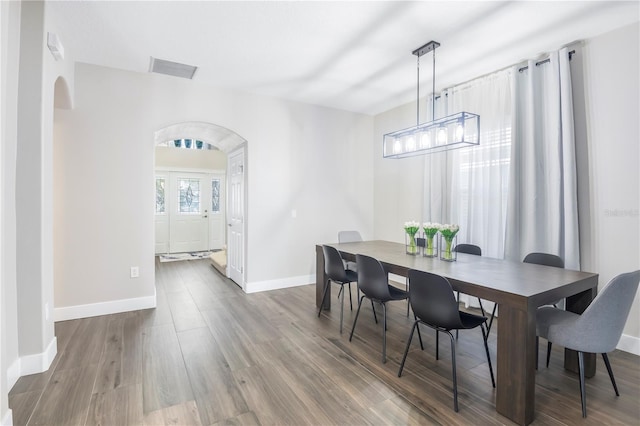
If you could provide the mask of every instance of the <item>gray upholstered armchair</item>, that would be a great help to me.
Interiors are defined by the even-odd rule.
[[[544,337],[551,343],[555,343],[578,352],[580,388],[583,417],[586,417],[586,403],[583,353],[601,353],[616,394],[619,394],[608,358],[607,353],[615,349],[620,338],[640,282],[640,271],[621,274],[611,280],[581,315],[551,307],[542,307],[537,310],[537,336]]]

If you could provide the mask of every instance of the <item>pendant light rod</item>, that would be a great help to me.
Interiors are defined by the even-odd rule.
[[[418,91],[418,113],[419,111],[419,58],[424,55],[428,53],[433,51],[433,68],[432,91],[432,120],[435,120],[435,56],[435,51],[440,45],[440,43],[432,40],[424,45],[414,50],[412,54],[417,56],[418,60],[418,85],[417,83]],[[419,114],[418,116],[417,124],[419,124]]]

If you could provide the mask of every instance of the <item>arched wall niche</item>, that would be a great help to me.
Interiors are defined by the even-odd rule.
[[[56,80],[54,84],[54,107],[61,109],[73,109],[73,102],[70,93],[69,87],[64,77],[60,76]]]

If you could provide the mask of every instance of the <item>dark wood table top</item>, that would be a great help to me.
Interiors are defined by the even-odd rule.
[[[408,269],[414,269],[431,272],[447,277],[455,290],[499,303],[506,303],[525,310],[553,302],[593,287],[593,278],[597,278],[597,274],[492,258],[458,253],[456,261],[450,262],[434,258],[429,258],[419,255],[406,255],[405,245],[386,241],[365,241],[339,244],[328,244],[338,249],[346,259],[355,260],[355,254],[364,254],[380,260],[388,271],[405,276]]]

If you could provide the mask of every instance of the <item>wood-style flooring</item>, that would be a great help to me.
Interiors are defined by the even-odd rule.
[[[456,347],[460,412],[453,411],[449,339],[440,338],[440,360],[435,361],[435,332],[423,328],[424,352],[415,338],[401,379],[396,376],[412,322],[406,315],[405,301],[388,304],[387,364],[381,364],[381,324],[375,324],[370,304],[364,303],[352,343],[348,339],[356,307],[355,285],[353,290],[354,310],[350,311],[346,296],[344,331],[339,333],[340,311],[334,285],[333,308],[317,317],[314,285],[246,295],[236,285],[215,271],[207,259],[156,264],[157,308],[56,323],[58,354],[47,372],[20,378],[8,395],[15,425],[197,425],[462,424],[487,425],[512,423],[494,411],[495,391],[491,386],[480,329],[461,332]],[[600,357],[596,377],[587,380],[588,418],[582,419],[577,376],[563,370],[563,348],[554,348],[550,368],[544,367],[546,342],[540,342],[541,367],[536,376],[536,425],[580,424],[640,424],[640,358],[617,350],[610,355],[621,396],[616,397]],[[489,343],[495,370],[495,347],[497,326],[494,322]]]

